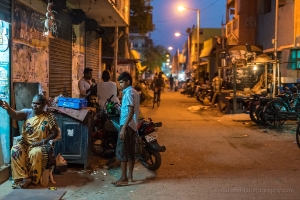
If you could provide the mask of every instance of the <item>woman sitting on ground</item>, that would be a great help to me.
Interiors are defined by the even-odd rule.
[[[97,90],[98,100],[101,107],[104,107],[107,100],[107,99],[111,97],[111,95],[114,95],[112,99],[112,101],[114,101],[118,103],[120,103],[119,99],[118,98],[118,90],[117,86],[115,82],[110,81],[110,75],[109,71],[105,70],[102,74],[102,78],[103,82],[97,84]]]
[[[11,162],[12,176],[14,180],[13,189],[20,188],[27,188],[31,184],[37,185],[43,172],[45,168],[45,160],[42,155],[45,153],[46,149],[45,147],[48,141],[55,139],[57,137],[59,129],[55,118],[52,113],[45,112],[44,108],[46,104],[46,100],[43,95],[35,95],[32,100],[31,109],[23,109],[19,111],[16,111],[9,106],[7,102],[3,101],[0,102],[0,106],[5,109],[12,119],[19,120],[19,121],[24,120],[24,123],[22,129],[22,137],[20,142],[16,145],[12,147],[11,152]]]

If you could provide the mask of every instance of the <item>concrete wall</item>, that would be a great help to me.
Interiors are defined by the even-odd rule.
[[[286,0],[286,4],[278,9],[278,49],[280,46],[284,46],[293,44],[294,34],[294,0]],[[269,13],[264,14],[260,14],[259,13],[257,22],[258,28],[258,30],[256,40],[257,44],[258,44],[262,45],[264,50],[268,49],[273,48],[272,39],[274,38],[275,32],[274,34],[275,26],[275,0],[273,0],[272,3],[272,11]]]

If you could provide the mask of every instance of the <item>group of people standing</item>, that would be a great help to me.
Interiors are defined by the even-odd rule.
[[[92,71],[94,71],[90,68],[85,68],[83,74],[84,72],[84,76],[79,80],[78,85],[79,90],[80,94],[80,98],[85,98],[89,99],[92,95],[94,95],[98,97],[98,102],[101,107],[104,107],[106,100],[112,95],[114,95],[112,99],[114,101],[118,103],[120,103],[118,98],[119,92],[117,85],[115,82],[110,81],[111,75],[110,77],[110,72],[107,70],[103,71],[102,74],[101,78],[104,81],[96,84],[94,80],[93,78],[92,80]]]
[[[133,88],[132,83],[132,76],[127,72],[123,72],[118,76],[117,80],[123,93],[122,98],[119,126],[120,124],[120,130],[116,150],[116,155],[117,159],[121,162],[121,176],[119,180],[112,182],[113,185],[118,186],[128,184],[128,182],[134,182],[133,175],[133,171],[135,160],[135,138],[138,124],[139,110],[140,97],[137,91]],[[116,83],[109,80],[111,79],[110,72],[106,70],[102,72],[102,77],[103,82],[97,83],[97,84],[92,81],[92,68],[84,68],[84,76],[79,80],[78,85],[80,92],[80,97],[85,98],[90,98],[91,95],[97,95],[100,107],[104,107],[107,100],[109,98],[113,95],[112,100],[118,103],[120,103],[118,96],[119,96],[119,91]],[[127,163],[128,165],[128,175],[127,172]]]

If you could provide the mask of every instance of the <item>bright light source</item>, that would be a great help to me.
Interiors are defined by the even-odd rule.
[[[186,9],[184,6],[179,6],[178,9],[180,11],[182,11]]]
[[[173,50],[173,47],[168,47],[168,50]]]
[[[181,36],[181,33],[177,32],[176,31],[175,36],[179,37],[177,36]]]
[[[169,57],[168,53],[166,56],[167,57]]]
[[[253,67],[253,70],[257,70],[257,66],[255,64]]]
[[[170,59],[167,59],[167,62],[170,62]]]
[[[172,65],[169,65],[169,68],[172,68]]]
[[[168,62],[166,63],[167,67],[170,63]]]

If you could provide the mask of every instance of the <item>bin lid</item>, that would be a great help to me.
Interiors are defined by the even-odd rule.
[[[48,107],[48,111],[55,110],[67,115],[78,120],[83,121],[84,121],[85,118],[89,111],[93,111],[94,112],[96,111],[95,108],[91,107],[83,108],[79,110],[69,108],[59,107]]]

